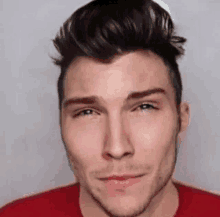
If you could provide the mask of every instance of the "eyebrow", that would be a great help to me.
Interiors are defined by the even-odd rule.
[[[100,98],[97,96],[90,96],[86,97],[75,97],[70,99],[64,100],[63,104],[63,108],[65,108],[69,106],[69,105],[78,104],[86,104],[88,105],[95,104],[100,101]],[[141,99],[147,96],[154,94],[158,94],[160,93],[166,95],[166,91],[164,89],[160,88],[153,88],[155,89],[151,89],[142,91],[133,91],[127,96],[126,101],[131,101],[137,99]]]

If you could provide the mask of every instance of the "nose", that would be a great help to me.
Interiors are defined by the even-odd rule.
[[[128,158],[133,156],[135,151],[133,146],[130,140],[129,133],[129,129],[128,125],[125,120],[123,122],[123,118],[118,115],[111,116],[113,117],[109,117],[106,125],[104,145],[103,148],[103,157],[107,160],[120,160],[125,157]]]

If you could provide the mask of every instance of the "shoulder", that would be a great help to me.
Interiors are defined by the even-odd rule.
[[[78,212],[79,207],[78,203],[79,193],[79,183],[67,186],[54,189],[41,193],[28,197],[16,200],[11,202],[0,209],[0,216],[8,217],[11,216],[15,217],[20,216],[24,217],[29,216],[48,216],[46,217],[53,216],[69,216],[68,214],[70,211],[73,212],[75,207],[75,211]]]
[[[184,216],[201,216],[199,217],[210,215],[214,217],[215,216],[219,216],[220,211],[220,196],[215,194],[192,187],[187,186],[180,183],[174,182],[179,194],[179,208],[176,216],[183,216],[179,214],[184,212]],[[190,215],[187,214],[189,213]]]

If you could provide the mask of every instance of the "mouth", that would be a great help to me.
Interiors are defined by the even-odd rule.
[[[142,177],[145,176],[142,174],[140,175],[112,175],[108,177],[99,178],[100,181],[104,182],[105,186],[110,190],[125,190],[125,189],[134,185],[140,182]]]
[[[113,180],[120,181],[124,181],[130,179],[138,178],[143,176],[143,174],[139,175],[113,175],[108,177],[98,178],[102,181],[109,181]]]

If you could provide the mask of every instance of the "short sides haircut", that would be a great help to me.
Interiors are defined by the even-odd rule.
[[[107,64],[113,60],[118,55],[139,50],[145,50],[153,52],[163,59],[164,63],[168,66],[170,79],[175,91],[177,109],[181,103],[182,93],[182,82],[177,62],[177,58],[184,54],[183,44],[187,41],[185,38],[175,35],[174,26],[170,14],[152,0],[94,0],[75,11],[66,21],[60,29],[53,42],[60,55],[58,58],[53,58],[55,64],[61,67],[61,72],[57,84],[58,88],[59,106],[61,112],[64,93],[64,80],[66,72],[71,63],[79,57],[90,57]]]

